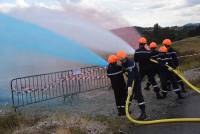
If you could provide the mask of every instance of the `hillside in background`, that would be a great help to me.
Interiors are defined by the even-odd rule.
[[[136,34],[137,32],[141,35],[146,37],[148,40],[148,42],[150,42],[154,41],[158,43],[161,43],[163,39],[168,38],[172,39],[174,41],[178,41],[189,37],[200,36],[200,23],[189,23],[183,26],[163,27],[159,26],[159,24],[155,24],[154,27],[137,27],[137,26],[121,28],[112,30],[111,31],[117,35],[131,45],[137,47],[137,42],[133,42],[136,41],[137,41],[138,35]]]
[[[200,36],[195,36],[197,37],[192,37],[188,38],[175,42],[174,41],[173,47],[178,51],[179,55],[185,55],[197,53],[200,53]]]
[[[188,55],[199,54],[200,52],[200,36],[196,36],[198,37],[193,37],[184,39],[176,42],[174,42],[173,47],[178,53],[179,56],[184,55]],[[181,69],[182,68],[184,70],[192,69],[195,68],[199,68],[200,66],[200,55],[195,55],[197,56],[186,57],[180,58]]]

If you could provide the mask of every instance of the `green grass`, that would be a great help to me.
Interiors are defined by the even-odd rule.
[[[173,44],[173,48],[175,48],[178,52],[180,55],[191,54],[196,53],[200,53],[200,36],[196,36],[198,37],[187,38],[180,41],[178,41]]]
[[[85,116],[83,117],[87,120],[90,120],[100,122],[106,125],[107,127],[108,125],[108,127],[107,131],[115,133],[119,133],[118,130],[121,129],[125,129],[123,128],[127,129],[127,128],[130,124],[130,123],[125,117],[124,119],[122,118],[114,117],[110,116],[99,115],[95,116]]]
[[[178,41],[173,44],[173,48],[177,51],[178,55],[178,56],[187,55],[191,55],[196,53],[200,53],[200,36],[196,37],[194,37],[185,39],[180,41]],[[200,66],[200,55],[196,56],[194,56],[185,58],[181,58],[180,61],[180,66],[182,70],[186,70],[195,68],[199,68]]]
[[[77,127],[74,127],[70,128],[70,130],[71,134],[87,134],[87,131],[82,129],[83,128]]]
[[[0,134],[12,133],[15,130],[21,127],[22,126],[31,126],[35,124],[40,121],[40,120],[44,118],[43,117],[36,115],[38,116],[28,116],[22,115],[15,113],[11,113],[9,114],[4,116],[0,116]]]
[[[19,127],[20,123],[17,116],[13,114],[5,116],[0,116],[0,133],[4,134],[3,133],[11,132],[17,127]]]
[[[180,66],[182,70],[187,70],[195,68],[199,68],[200,66],[200,54],[199,56],[195,56],[186,58],[180,59]]]
[[[102,133],[110,132],[117,133],[120,128],[126,128],[128,125],[128,121],[123,120],[117,117],[112,117],[100,115],[96,116],[86,115],[79,116],[73,120],[72,119],[70,115],[66,114],[54,114],[46,116],[40,116],[39,114],[35,114],[35,115],[30,113],[26,115],[25,114],[15,113],[11,113],[9,114],[4,116],[0,116],[0,134],[9,134],[18,131],[19,133],[26,134],[32,133],[45,134],[49,134],[50,132],[54,132],[57,134],[67,133],[72,134],[87,134],[89,130],[84,126],[87,124],[92,126],[92,123],[96,123],[103,126],[106,126],[105,130],[102,131]],[[47,122],[56,121],[64,123],[62,125],[48,126],[50,125],[40,127],[37,129],[33,129],[36,128],[41,123],[43,123],[43,121]],[[28,129],[32,127],[34,128],[32,129]],[[96,129],[100,129],[102,128],[98,128]]]

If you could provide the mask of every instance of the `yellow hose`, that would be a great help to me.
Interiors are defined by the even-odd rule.
[[[129,92],[126,102],[125,112],[126,110],[126,116],[130,122],[135,123],[133,124],[146,125],[159,124],[166,123],[170,123],[185,122],[200,122],[200,118],[177,118],[167,119],[151,120],[146,121],[138,120],[132,117],[129,113],[129,104],[131,95]],[[198,88],[194,86],[182,76],[179,72],[168,66],[167,66],[169,70],[173,71],[176,75],[177,75],[191,88],[199,93],[200,93],[200,92],[199,88]],[[158,62],[154,60],[150,60],[153,61],[151,62],[158,63]]]
[[[197,87],[193,85],[186,79],[185,78],[179,71],[175,70],[169,66],[166,66],[174,72],[172,73],[174,73],[182,79],[184,83],[188,85],[191,89],[199,93],[200,93],[200,88]]]
[[[135,124],[144,125],[160,124],[163,123],[170,123],[185,122],[200,122],[200,118],[176,118],[168,119],[152,120],[145,121],[145,120],[143,121],[142,119],[141,121],[136,119],[132,117],[131,116],[129,113],[129,107],[130,95],[128,95],[126,102],[126,106],[125,108],[126,112],[126,116],[128,119],[130,121]]]
[[[200,88],[197,87],[193,85],[182,75],[180,70],[176,70],[171,67],[167,65],[165,66],[168,67],[168,70],[172,70],[171,71],[182,79],[184,83],[188,85],[191,89],[199,93],[200,93]],[[159,63],[155,60],[151,59],[152,62],[157,63]]]

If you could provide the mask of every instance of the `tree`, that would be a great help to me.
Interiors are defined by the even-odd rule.
[[[163,34],[162,29],[159,25],[158,23],[154,25],[153,30],[153,36],[155,40],[157,43],[161,43],[163,39]]]

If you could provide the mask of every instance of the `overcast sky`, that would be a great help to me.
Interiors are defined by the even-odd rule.
[[[0,11],[5,12],[9,12],[13,7],[18,8],[23,8],[31,6],[41,6],[46,7],[52,9],[56,9],[61,10],[64,3],[66,4],[75,6],[77,8],[81,8],[94,9],[100,12],[104,12],[108,14],[119,17],[123,20],[127,21],[129,25],[144,26],[152,26],[156,23],[158,23],[162,26],[183,25],[187,23],[200,23],[200,0],[0,0]]]

